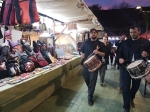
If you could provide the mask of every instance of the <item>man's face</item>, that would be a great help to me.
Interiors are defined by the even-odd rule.
[[[132,39],[138,39],[140,32],[138,29],[139,28],[133,28],[135,29],[130,29],[130,35]]]
[[[98,34],[97,33],[95,30],[91,32],[90,35],[91,39],[95,39],[94,40],[96,39]]]

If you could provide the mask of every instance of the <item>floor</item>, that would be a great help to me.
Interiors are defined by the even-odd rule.
[[[120,90],[118,88],[119,82],[118,84],[119,76],[119,70],[117,69],[113,66],[109,65],[108,68],[108,70],[106,72],[105,82],[105,86],[103,87],[100,86],[99,78],[98,78],[96,87],[94,95],[94,104],[92,107],[88,106],[87,102],[87,88],[85,84],[81,74],[79,74],[75,76],[61,88],[58,90],[53,94],[49,98],[34,109],[30,112],[123,112],[122,106],[123,104],[122,93],[118,91]],[[147,86],[147,94],[143,97],[144,80],[142,80],[140,88],[136,95],[135,102],[135,108],[131,108],[131,111],[129,112],[150,112],[150,86]]]

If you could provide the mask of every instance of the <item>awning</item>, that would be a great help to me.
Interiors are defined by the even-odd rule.
[[[87,6],[84,1],[85,0],[36,0],[37,4],[38,12],[42,13],[49,16],[66,23],[69,23],[74,22],[72,23],[77,23],[77,27],[86,28],[86,29],[95,28],[99,30],[103,30],[103,28],[101,24],[100,24],[95,16]]]

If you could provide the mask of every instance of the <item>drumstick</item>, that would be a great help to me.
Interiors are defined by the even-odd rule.
[[[96,49],[97,50],[101,47],[97,46]]]
[[[94,54],[93,52],[92,54],[91,54],[86,58],[88,58]],[[97,50],[101,47],[97,46],[96,49]]]

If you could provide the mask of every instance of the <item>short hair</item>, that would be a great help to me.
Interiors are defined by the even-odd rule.
[[[134,29],[137,28],[139,32],[140,31],[141,31],[140,27],[136,25],[132,26],[131,25],[130,29]]]
[[[92,28],[91,30],[90,28],[90,32],[91,34],[94,30],[97,34],[99,32],[94,28]]]

